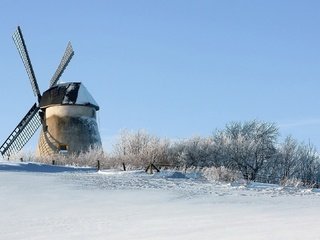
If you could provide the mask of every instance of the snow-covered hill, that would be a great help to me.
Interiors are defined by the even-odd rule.
[[[209,182],[197,174],[186,174],[170,171],[166,171],[153,175],[146,174],[142,171],[123,172],[119,171],[104,171],[100,172],[90,169],[42,165],[31,163],[13,163],[1,162],[0,167],[0,239],[162,239],[287,239],[320,239],[319,221],[320,199],[320,192],[316,190],[291,188],[286,188],[275,185],[253,183],[248,185],[240,184],[225,184]]]

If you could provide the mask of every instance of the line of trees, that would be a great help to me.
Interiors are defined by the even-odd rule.
[[[100,149],[94,149],[88,152],[73,156],[55,156],[36,158],[29,156],[24,156],[24,160],[33,159],[38,162],[64,164],[95,167],[99,159],[102,168],[144,169],[151,164],[160,167],[184,169],[197,169],[209,174],[210,179],[230,181],[241,178],[252,181],[295,185],[299,184],[319,187],[320,179],[320,157],[315,147],[309,143],[300,143],[291,136],[286,137],[283,141],[279,142],[279,131],[277,126],[273,123],[254,120],[245,122],[231,122],[223,129],[215,131],[210,137],[194,137],[187,139],[172,141],[152,135],[142,130],[135,132],[125,130],[121,132],[111,152],[107,153]]]
[[[284,183],[290,181],[298,181],[306,185],[313,185],[320,182],[320,159],[315,147],[311,144],[300,143],[291,136],[286,137],[283,142],[279,143],[279,131],[277,126],[273,123],[254,120],[246,122],[234,122],[227,124],[225,128],[217,131],[208,137],[193,137],[189,139],[171,142],[167,139],[162,139],[142,131],[133,132],[127,131],[122,132],[113,150],[108,156],[109,163],[120,164],[136,168],[143,168],[150,163],[160,166],[176,168],[188,168],[192,167],[199,168],[204,168],[213,167],[217,169],[227,169],[235,174],[241,174],[243,178],[248,180],[275,183]]]

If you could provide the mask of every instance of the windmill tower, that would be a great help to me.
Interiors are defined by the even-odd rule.
[[[70,41],[68,44],[63,57],[58,67],[49,84],[49,88],[41,95],[28,52],[25,43],[20,27],[19,26],[13,36],[13,39],[18,50],[30,80],[34,95],[36,96],[38,101],[34,104],[17,126],[5,141],[0,148],[1,155],[8,157],[21,150],[34,134],[40,126],[42,127],[37,150],[38,155],[45,156],[61,152],[62,151],[70,153],[78,153],[86,151],[94,147],[101,147],[101,141],[96,120],[96,113],[99,109],[98,105],[82,83],[78,82],[73,82],[58,84],[59,79],[70,61],[74,53]]]

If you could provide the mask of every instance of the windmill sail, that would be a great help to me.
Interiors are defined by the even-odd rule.
[[[40,100],[41,96],[37,81],[35,76],[33,68],[31,62],[25,43],[20,27],[18,26],[17,30],[13,35],[13,39],[16,46],[19,52],[19,53],[24,65],[30,80],[34,94],[34,95],[38,97],[38,100]]]
[[[57,84],[58,81],[74,54],[73,48],[72,47],[71,42],[69,42],[66,49],[61,61],[57,69],[50,82],[50,87],[52,87]]]
[[[38,108],[36,104],[34,104],[25,116],[13,131],[2,145],[0,148],[0,153],[1,151],[2,156],[6,156],[9,157],[13,154],[18,153],[34,134],[39,127],[40,127],[41,123],[40,115],[38,114],[39,110],[39,106]]]

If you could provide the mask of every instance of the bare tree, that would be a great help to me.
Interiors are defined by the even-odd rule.
[[[275,144],[278,134],[278,130],[274,123],[261,122],[257,121],[244,122],[246,123],[234,122],[228,125],[227,126],[225,131],[226,145],[226,150],[228,153],[233,164],[233,166],[240,170],[245,178],[251,180],[255,180],[259,171],[265,163],[273,157],[276,152]]]
[[[317,182],[317,179],[319,167],[319,156],[317,152],[315,147],[309,143],[310,144],[301,144],[298,149],[298,166],[297,177],[303,181],[305,185],[311,185]]]
[[[114,147],[113,157],[119,160],[119,164],[127,164],[132,165],[138,167],[145,167],[149,163],[162,163],[168,161],[168,149],[170,144],[168,140],[156,137],[149,134],[145,130],[140,130],[136,132],[130,132],[126,130],[122,131],[118,140]]]
[[[287,179],[293,178],[297,172],[298,171],[297,167],[298,161],[298,149],[299,145],[297,141],[290,136],[288,136],[281,145],[279,149],[279,158],[278,171],[280,175],[280,178],[284,180]]]
[[[204,167],[212,165],[213,147],[214,143],[211,138],[193,137],[190,139],[184,140],[176,143],[172,150],[175,150],[174,154],[176,158],[177,165],[188,167],[194,166],[195,167]]]

